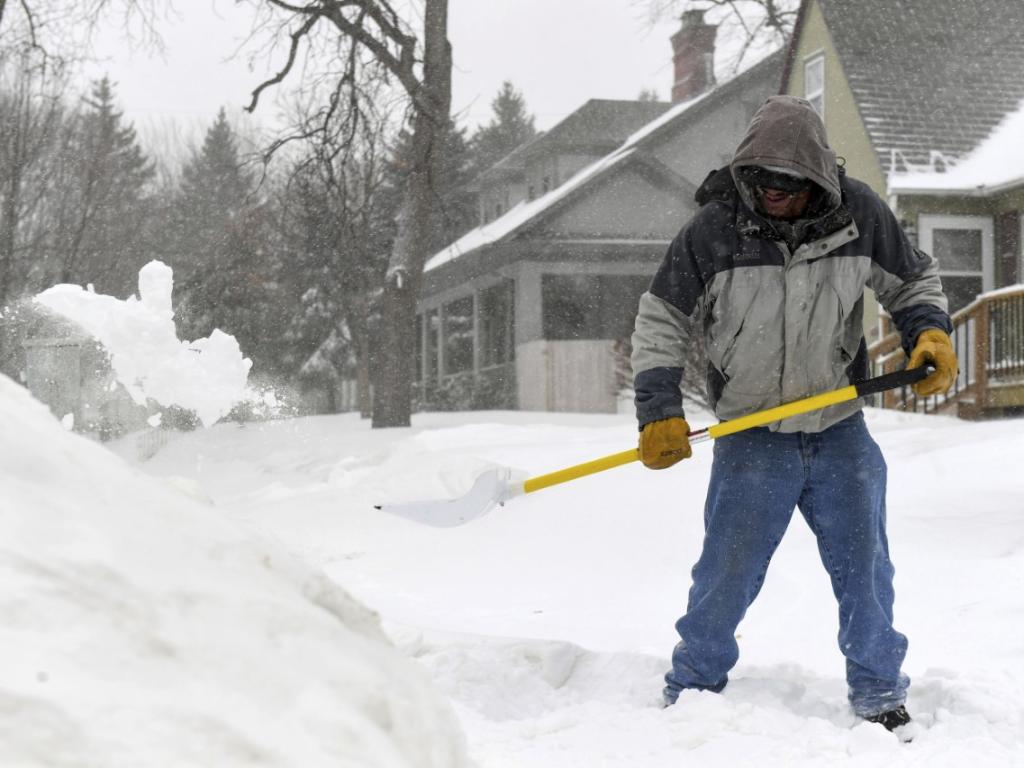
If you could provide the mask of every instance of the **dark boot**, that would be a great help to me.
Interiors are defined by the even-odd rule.
[[[897,728],[907,725],[911,722],[911,718],[904,705],[898,706],[900,707],[865,718],[868,722],[879,723],[889,731],[893,731]]]

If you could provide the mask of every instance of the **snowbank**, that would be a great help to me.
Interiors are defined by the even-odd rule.
[[[450,708],[432,688],[423,672],[393,649],[381,633],[376,616],[342,590],[213,510],[130,468],[100,446],[67,432],[23,388],[0,376],[0,611],[0,766],[318,766],[451,768],[465,764],[463,738]]]

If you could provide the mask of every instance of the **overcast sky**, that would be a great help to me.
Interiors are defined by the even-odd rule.
[[[644,89],[655,89],[661,98],[668,99],[672,76],[670,34],[678,28],[678,20],[670,17],[652,25],[641,0],[450,0],[450,36],[454,52],[453,107],[463,125],[474,126],[489,119],[491,101],[506,78],[522,91],[540,129],[548,129],[589,98],[633,99]],[[188,132],[209,125],[221,104],[240,112],[261,72],[249,72],[247,56],[232,57],[250,27],[249,11],[230,0],[177,0],[176,7],[182,20],[165,19],[158,25],[167,50],[163,58],[147,50],[132,50],[116,31],[106,31],[96,39],[96,53],[104,59],[90,69],[90,76],[109,74],[117,84],[117,93],[128,118],[143,130],[175,121]],[[264,111],[263,120],[271,120],[273,109]]]

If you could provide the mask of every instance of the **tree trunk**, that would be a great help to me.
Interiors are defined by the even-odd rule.
[[[411,424],[413,347],[414,342],[416,305],[422,280],[422,268],[433,239],[434,224],[438,219],[439,197],[435,190],[443,164],[443,145],[449,117],[451,97],[451,52],[447,37],[447,0],[426,0],[424,12],[424,60],[422,86],[418,93],[411,94],[414,106],[412,122],[412,166],[380,305],[381,321],[380,337],[375,349],[376,369],[372,424],[373,428],[404,427]]]
[[[372,404],[370,384],[370,346],[368,332],[364,329],[361,333],[357,343],[357,353],[358,357],[357,366],[357,380],[358,402],[360,417],[364,419],[372,417]]]
[[[0,310],[11,291],[11,280],[14,270],[16,233],[18,225],[18,208],[20,193],[20,169],[14,169],[12,177],[8,182],[0,212]]]

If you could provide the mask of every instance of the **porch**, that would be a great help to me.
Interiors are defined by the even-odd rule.
[[[639,297],[648,286],[653,267],[640,261],[556,262],[524,261],[504,266],[498,273],[471,280],[420,300],[414,366],[418,407],[427,410],[470,410],[503,409],[613,413],[617,411],[621,344],[631,333]]]
[[[944,413],[970,419],[992,418],[1024,412],[1024,283],[978,295],[976,299],[952,315],[953,329],[951,336],[958,358],[960,369],[952,389],[945,395],[919,398],[908,388],[876,396],[877,406],[923,413]],[[899,370],[906,364],[898,332],[892,332],[870,346],[868,351],[872,364],[872,376]]]

